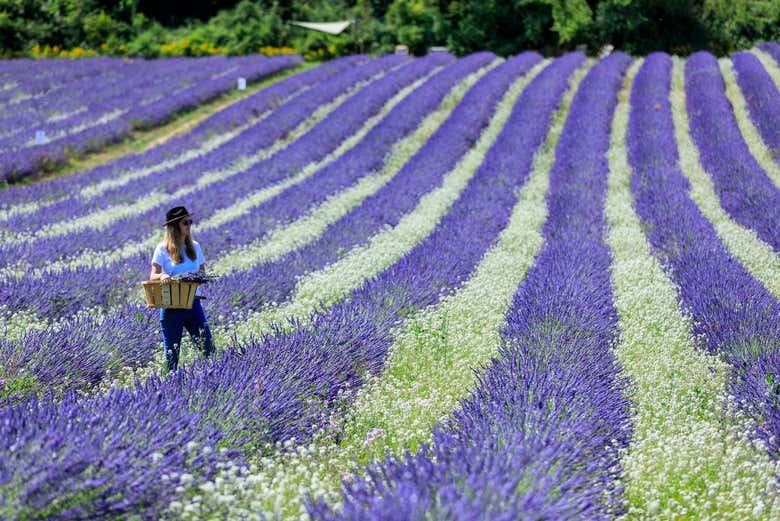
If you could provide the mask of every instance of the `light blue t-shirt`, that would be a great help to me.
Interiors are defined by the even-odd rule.
[[[205,263],[205,257],[198,242],[193,241],[194,248],[196,253],[196,259],[190,259],[185,251],[182,251],[183,262],[176,264],[170,256],[165,246],[164,242],[159,243],[154,252],[152,262],[161,266],[162,272],[174,277],[181,274],[192,271],[198,271],[201,265]],[[201,286],[197,288],[196,295],[201,296]]]

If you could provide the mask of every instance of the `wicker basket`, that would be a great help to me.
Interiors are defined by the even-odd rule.
[[[195,298],[195,292],[200,283],[196,282],[182,282],[173,280],[168,283],[164,284],[158,281],[146,281],[142,282],[148,307],[157,308],[191,309]]]

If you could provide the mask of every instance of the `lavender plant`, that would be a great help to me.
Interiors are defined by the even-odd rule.
[[[191,149],[200,147],[209,137],[243,125],[257,116],[277,108],[286,100],[329,78],[348,67],[366,60],[360,56],[348,56],[327,63],[304,72],[298,73],[252,95],[209,117],[189,132],[145,152],[128,155],[80,174],[64,178],[57,178],[30,185],[16,186],[12,190],[0,191],[0,205],[8,207],[6,221],[14,215],[30,213],[21,211],[13,213],[14,208],[33,203],[36,208],[64,198],[77,197],[90,187],[108,178],[114,178],[120,174],[159,164],[178,156],[182,156]],[[8,224],[13,230],[22,230],[23,218],[18,223]]]
[[[372,132],[360,146],[359,153],[351,156],[354,158],[362,158],[363,163],[356,163],[355,159],[344,161],[350,168],[330,168],[319,178],[327,180],[343,170],[346,175],[362,174],[364,168],[370,168],[372,160],[376,166],[383,159],[369,153],[378,151],[379,147],[389,147],[396,136],[411,129],[424,113],[431,108],[432,100],[428,97],[420,97],[413,103],[408,103],[401,107],[403,111],[395,111],[399,118],[394,117],[386,118],[376,132]],[[90,302],[95,303],[94,297],[106,299],[97,305],[109,306],[114,301],[119,299],[117,291],[121,292],[136,285],[145,275],[148,270],[148,258],[138,257],[136,262],[123,265],[123,270],[109,270],[101,280],[100,289],[89,285],[84,291],[84,299],[74,298],[73,288],[66,290],[64,285],[61,294],[53,289],[49,298],[54,307],[48,311],[54,316],[59,315],[56,305],[84,305]],[[443,76],[447,82],[453,82],[463,75],[492,59],[492,55],[486,53],[462,60],[461,64],[453,67],[451,72]],[[47,339],[48,332],[35,332],[21,340],[19,349],[25,349],[29,346],[34,346]],[[123,357],[126,366],[133,367],[146,363],[151,359],[153,351],[146,342],[147,350],[136,352],[139,356],[133,361]],[[126,309],[109,321],[105,321],[100,327],[109,331],[114,327],[121,328],[125,326]],[[105,374],[116,374],[117,356],[107,356],[104,360]],[[38,375],[36,382],[40,385],[52,384],[61,387],[65,384],[60,380],[51,380]],[[444,93],[439,91],[444,85],[440,82],[433,82],[431,90],[434,96],[441,97]],[[149,323],[147,339],[156,339],[155,325]],[[223,313],[237,304],[235,300],[226,307],[218,305],[214,306],[218,312]],[[94,387],[95,381],[76,380],[73,384],[79,384],[88,388]],[[306,196],[319,191],[315,186],[301,192]],[[90,346],[85,339],[80,339],[71,344],[72,350],[79,341],[83,342],[86,350]],[[227,281],[222,287],[232,287],[235,291],[235,281]],[[16,372],[24,370],[25,364],[18,364],[14,367]],[[117,337],[121,339],[121,331],[117,331]],[[114,278],[113,290],[109,283]],[[93,299],[85,296],[91,292]],[[399,117],[408,111],[408,116]],[[70,298],[65,297],[65,293],[70,293]],[[302,200],[299,204],[310,204]],[[63,280],[75,282],[67,277]],[[333,164],[338,167],[341,161]],[[131,296],[138,298],[133,291]],[[79,270],[83,278],[86,275]]]
[[[113,244],[120,244],[157,232],[156,217],[163,208],[169,206],[174,193],[179,200],[186,195],[190,206],[199,208],[201,217],[206,217],[237,198],[237,186],[241,186],[240,193],[262,188],[269,184],[291,175],[298,168],[323,156],[349,135],[350,127],[343,124],[339,126],[334,114],[306,134],[310,139],[299,140],[286,148],[284,156],[277,154],[246,169],[239,168],[229,179],[221,179],[218,175],[215,180],[201,185],[197,185],[198,176],[206,171],[222,169],[233,158],[225,153],[246,155],[247,151],[276,141],[295,125],[293,117],[299,122],[305,120],[322,101],[332,99],[354,85],[399,64],[399,58],[387,59],[381,59],[353,69],[336,81],[322,86],[319,101],[315,103],[315,94],[307,96],[307,103],[290,103],[286,110],[278,110],[259,127],[237,142],[232,150],[221,146],[218,153],[209,154],[208,160],[192,161],[200,166],[196,169],[158,172],[148,180],[155,187],[158,179],[165,187],[161,194],[158,188],[157,196],[148,193],[148,185],[139,182],[134,195],[156,202],[147,206],[144,211],[129,212],[124,219],[111,219],[107,224],[98,219],[73,233],[52,232],[53,237],[34,238],[43,234],[39,232],[24,239],[6,240],[0,250],[0,262],[11,262],[7,254],[16,255],[38,243],[38,247],[57,252],[59,257],[88,249],[110,237]],[[394,74],[387,82],[409,82],[442,61],[449,61],[448,56],[437,56],[409,64],[411,72]],[[363,111],[375,111],[390,94],[385,90],[373,94],[370,89],[362,95]],[[350,112],[349,108],[358,108],[357,104],[342,108],[339,116],[351,116],[351,121],[372,112]],[[103,194],[104,203],[111,200],[110,194]],[[130,192],[124,186],[116,191]],[[96,241],[97,236],[103,237],[101,241]]]

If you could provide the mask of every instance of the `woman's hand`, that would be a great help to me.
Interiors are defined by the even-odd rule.
[[[158,264],[153,262],[149,278],[150,281],[158,280],[162,283],[166,284],[171,281],[171,277],[167,274],[162,271],[162,267]]]

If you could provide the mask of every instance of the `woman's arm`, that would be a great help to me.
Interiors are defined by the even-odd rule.
[[[167,274],[162,272],[162,267],[158,264],[153,262],[149,279],[151,281],[158,280],[163,283],[169,282],[171,277]]]

